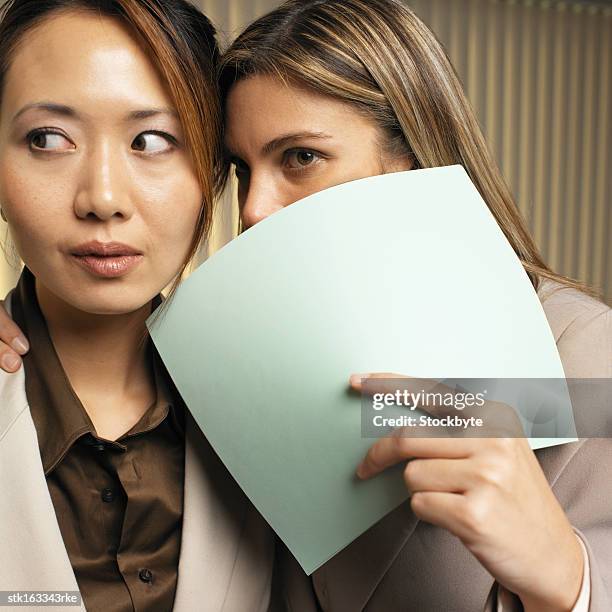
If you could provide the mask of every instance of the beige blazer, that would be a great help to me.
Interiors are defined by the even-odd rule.
[[[255,510],[218,459],[192,417],[187,410],[186,425],[184,512],[177,587],[174,612],[262,612],[268,609],[275,537],[267,524]],[[23,366],[16,374],[0,374],[0,590],[33,590],[78,591],[78,585],[61,534],[44,475],[36,433],[25,393]],[[4,303],[10,314],[10,293]],[[19,607],[20,610],[40,610],[40,607]],[[63,608],[69,610],[86,610],[82,607]]]
[[[299,612],[313,612],[320,609],[332,612],[467,612],[494,611],[496,585],[493,579],[456,537],[445,530],[418,520],[405,502],[313,574],[312,580],[306,577],[284,546],[280,545],[274,582],[283,591],[278,593],[278,608]],[[551,486],[574,527],[586,544],[591,574],[590,612],[611,612],[612,605],[612,439],[595,438],[535,451]],[[604,304],[551,281],[545,281],[538,293],[558,347],[567,378],[612,378],[612,310]],[[523,610],[515,597],[512,610]]]

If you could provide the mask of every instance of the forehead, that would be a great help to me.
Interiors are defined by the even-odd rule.
[[[226,105],[226,126],[225,145],[231,151],[237,151],[260,147],[280,134],[307,132],[343,132],[348,136],[354,132],[371,127],[371,122],[345,102],[293,84],[288,84],[275,77],[264,75],[256,75],[239,81],[231,88]]]
[[[25,34],[14,51],[6,78],[1,106],[15,108],[38,100],[61,102],[72,105],[87,104],[89,110],[121,104],[171,104],[162,79],[142,48],[127,27],[116,19],[83,11],[54,13]]]

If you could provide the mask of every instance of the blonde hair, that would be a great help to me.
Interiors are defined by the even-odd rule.
[[[236,81],[258,74],[270,75],[348,103],[372,119],[387,135],[386,149],[410,154],[416,167],[423,168],[462,164],[520,260],[536,290],[542,279],[547,278],[593,295],[594,291],[582,283],[554,272],[544,263],[496,163],[488,149],[477,121],[457,75],[443,47],[426,25],[408,8],[396,0],[289,0],[276,9],[252,23],[232,44],[221,60],[220,84],[223,101]]]

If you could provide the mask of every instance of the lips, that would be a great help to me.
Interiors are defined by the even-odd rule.
[[[102,278],[115,278],[125,275],[136,267],[143,259],[143,254],[129,245],[117,242],[104,243],[97,241],[92,241],[78,246],[70,250],[70,255],[77,264],[94,276]]]
[[[131,256],[136,255],[141,255],[141,252],[125,244],[117,242],[111,242],[105,243],[97,241],[92,241],[87,243],[82,244],[71,250],[71,254],[77,256],[87,256],[89,255],[101,257]]]

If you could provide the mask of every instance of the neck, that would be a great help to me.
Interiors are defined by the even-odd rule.
[[[118,315],[100,315],[83,312],[60,299],[37,281],[36,286],[37,298],[55,348],[70,383],[94,422],[111,419],[114,412],[118,417],[130,404],[134,415],[138,415],[155,400],[155,387],[147,355],[149,344],[145,322],[151,311],[151,301],[136,311]]]

